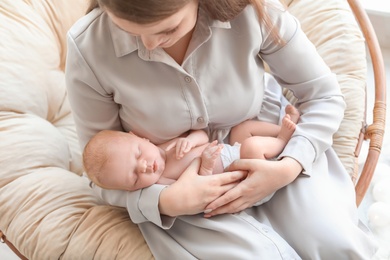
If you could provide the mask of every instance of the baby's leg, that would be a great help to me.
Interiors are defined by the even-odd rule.
[[[240,158],[245,159],[271,159],[279,155],[283,150],[285,146],[286,142],[280,138],[271,137],[263,136],[253,136],[246,139],[242,142],[240,152]]]
[[[213,174],[214,166],[217,160],[220,159],[220,155],[221,151],[223,148],[223,144],[218,144],[216,140],[215,140],[208,145],[202,153],[201,158],[201,164],[199,174],[202,175],[209,175]]]
[[[285,143],[291,136],[295,129],[295,124],[299,121],[299,111],[295,107],[291,105],[287,105],[285,109],[285,116],[282,121],[287,121],[281,126],[267,122],[260,121],[256,120],[248,120],[241,123],[232,128],[230,134],[230,138],[229,142],[232,146],[237,142],[241,144],[244,140],[253,136],[261,136],[280,137]],[[294,129],[291,129],[292,126]],[[287,117],[288,121],[286,119]]]
[[[267,122],[264,122],[256,120],[247,120],[237,125],[231,129],[229,142],[232,146],[236,143],[242,143],[244,140],[253,136],[268,136],[277,137],[280,131],[281,126]]]
[[[275,157],[279,155],[282,151],[294,132],[299,118],[299,112],[293,105],[288,105],[285,110],[286,114],[282,120],[281,128],[276,138],[271,136],[253,136],[243,141],[242,144],[240,154],[241,158],[258,159],[270,159]]]

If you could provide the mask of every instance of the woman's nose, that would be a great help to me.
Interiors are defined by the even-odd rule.
[[[141,36],[141,39],[144,45],[148,50],[152,50],[159,46],[160,43],[162,43],[162,37],[158,36]]]

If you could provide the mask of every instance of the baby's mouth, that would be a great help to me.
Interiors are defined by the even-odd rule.
[[[158,165],[156,161],[155,160],[153,164],[153,168],[152,168],[154,173],[157,172],[158,168]]]

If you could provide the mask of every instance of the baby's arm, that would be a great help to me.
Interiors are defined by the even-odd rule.
[[[201,130],[192,130],[186,137],[182,137],[176,138],[169,142],[166,147],[165,150],[169,150],[175,147],[176,147],[176,155],[177,159],[180,159],[193,148],[207,143],[209,140],[207,135],[205,131]]]
[[[216,161],[219,157],[222,149],[223,149],[223,144],[218,144],[216,139],[208,145],[202,153],[201,158],[201,165],[199,173],[201,175],[211,175],[213,172],[214,166]]]
[[[209,142],[209,139],[207,133],[203,130],[191,130],[187,137],[186,138],[191,141],[190,142],[194,144],[193,147],[199,146],[205,144]]]

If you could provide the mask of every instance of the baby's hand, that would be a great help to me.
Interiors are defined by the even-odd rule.
[[[179,159],[183,158],[185,154],[189,152],[194,146],[194,144],[187,138],[178,138],[176,142],[176,158]]]
[[[220,153],[223,148],[223,144],[218,144],[218,141],[216,140],[212,142],[205,148],[205,149],[202,154],[202,158],[203,160],[214,161],[219,157]]]
[[[194,147],[194,144],[187,138],[177,138],[177,140],[176,140],[170,144],[169,145],[166,149],[166,151],[168,151],[173,148],[176,147],[176,159],[180,160],[180,159]]]

